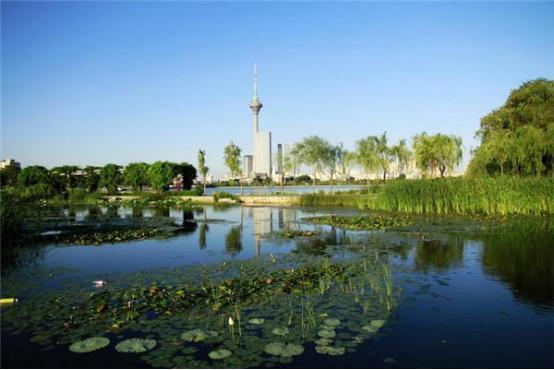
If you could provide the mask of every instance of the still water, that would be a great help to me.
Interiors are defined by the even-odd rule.
[[[184,229],[176,237],[89,246],[52,244],[23,248],[4,265],[2,280],[2,296],[16,296],[21,302],[2,309],[2,367],[405,367],[554,367],[554,232],[550,218],[529,218],[494,220],[480,220],[458,217],[414,217],[407,226],[375,231],[350,231],[305,222],[306,217],[330,214],[360,214],[356,210],[265,207],[206,207],[191,209],[82,209],[60,210],[46,228],[53,232],[62,225],[77,225],[98,222],[98,214],[113,223],[139,218],[168,218]],[[100,291],[117,292],[139,286],[173,286],[184,283],[186,293],[220,274],[226,278],[252,279],[284,268],[293,275],[295,269],[322,261],[328,275],[332,264],[348,263],[348,270],[337,270],[329,281],[319,279],[315,286],[302,282],[303,290],[282,290],[243,301],[223,310],[187,311],[186,315],[146,313],[145,317],[132,323],[123,330],[106,330],[112,322],[99,322],[96,327],[87,326],[78,320],[71,326],[58,317],[75,308],[64,306],[64,302],[82,302]],[[118,353],[114,344],[130,337],[145,337],[157,340],[156,348],[142,354]],[[68,345],[77,340],[99,335],[108,337],[112,344],[95,352],[80,354],[69,352]],[[181,336],[200,327],[217,331],[220,338],[197,343],[184,341]],[[293,354],[272,353],[274,343],[293,344],[302,349]],[[211,359],[210,350],[231,349],[232,355],[223,359]],[[304,230],[314,232],[305,237],[290,237],[282,233],[287,230]],[[229,315],[240,319],[240,333],[226,323]],[[96,289],[90,282],[101,279],[108,282],[108,288]],[[96,318],[108,316],[109,311],[88,313]],[[264,319],[261,325],[248,322],[253,319]]]

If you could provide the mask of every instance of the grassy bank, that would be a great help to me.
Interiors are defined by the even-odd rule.
[[[512,177],[504,177],[468,178],[467,177],[425,180],[396,180],[387,182],[384,186],[372,188],[371,192],[364,194],[339,194],[327,195],[323,194],[307,195],[302,196],[302,204],[314,206],[350,206],[375,210],[422,214],[427,213],[446,214],[523,215],[533,215],[550,214],[554,212],[554,177],[536,177],[530,178]]]

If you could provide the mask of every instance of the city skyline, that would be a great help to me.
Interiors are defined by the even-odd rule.
[[[480,118],[502,104],[511,90],[528,79],[554,77],[554,37],[550,31],[554,6],[548,3],[470,4],[297,3],[277,4],[211,3],[174,3],[159,5],[152,3],[2,3],[2,159],[14,158],[24,166],[35,164],[51,167],[64,164],[90,165],[165,160],[196,164],[197,149],[206,149],[207,163],[215,177],[223,177],[227,172],[223,162],[223,147],[232,140],[242,148],[243,154],[253,153],[249,112],[244,106],[251,96],[251,69],[254,62],[263,66],[264,126],[273,133],[276,143],[290,143],[314,133],[352,149],[356,140],[386,131],[392,144],[421,132],[454,134],[463,137],[466,160],[469,149],[478,145],[474,137]],[[242,27],[248,20],[253,27]]]

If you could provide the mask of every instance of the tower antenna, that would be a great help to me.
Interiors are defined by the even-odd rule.
[[[258,98],[256,97],[258,96],[257,89],[258,78],[257,69],[257,64],[254,64],[254,97]]]

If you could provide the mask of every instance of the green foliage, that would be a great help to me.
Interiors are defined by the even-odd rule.
[[[231,175],[237,177],[242,176],[241,163],[241,149],[232,142],[224,148],[224,160],[227,167],[229,168]]]
[[[148,351],[152,349],[157,345],[156,340],[150,339],[135,338],[131,338],[123,341],[117,344],[115,348],[116,351],[126,353],[140,353]]]
[[[192,165],[186,162],[181,162],[183,163],[174,164],[174,176],[181,175],[182,179],[183,189],[190,190],[192,186],[194,180],[197,176],[197,172],[196,168]]]
[[[147,173],[150,185],[153,189],[157,191],[161,191],[167,188],[172,182],[176,171],[175,168],[175,164],[170,162],[164,161],[158,161],[149,166]]]
[[[57,179],[63,186],[67,190],[76,187],[77,183],[76,173],[81,169],[77,166],[69,165],[65,165],[52,168],[50,171],[51,176]]]
[[[238,198],[238,197],[232,194],[225,192],[214,192],[213,195],[215,202],[219,202],[220,199],[226,199],[237,200]]]
[[[304,164],[313,168],[313,178],[314,192],[315,190],[315,183],[317,174],[322,173],[325,168],[333,164],[333,157],[335,157],[335,148],[326,140],[317,136],[310,136],[305,138],[300,142],[295,145],[291,151],[291,155],[298,160],[298,164]]]
[[[481,138],[482,144],[475,152],[468,169],[469,175],[496,174],[501,174],[509,173],[526,176],[535,175],[544,175],[552,172],[554,157],[554,81],[542,79],[527,82],[511,92],[504,105],[481,119],[481,126],[477,134]]]
[[[70,345],[69,350],[75,353],[87,353],[92,352],[105,347],[109,345],[110,341],[107,337],[92,337],[81,341],[76,342]]]
[[[129,163],[125,168],[123,174],[123,183],[128,186],[129,186],[135,191],[142,191],[142,188],[148,184],[148,164],[141,162],[136,163]]]
[[[39,184],[46,184],[50,185],[52,183],[49,172],[45,167],[39,166],[29,166],[22,169],[18,176],[18,185],[23,187],[27,187]]]
[[[2,187],[7,186],[13,186],[17,185],[19,173],[21,172],[20,168],[11,166],[6,166],[6,167],[0,170],[0,182]]]
[[[359,216],[339,216],[335,215],[314,217],[304,219],[305,221],[317,224],[321,224],[330,225],[345,229],[362,230],[381,229],[404,226],[408,225],[408,221],[405,217],[385,214],[381,215],[375,214],[377,215]]]
[[[87,191],[92,193],[97,191],[100,183],[100,178],[99,171],[100,173],[100,168],[95,166],[86,166],[84,169],[85,178],[84,185],[86,187]]]
[[[453,135],[449,136],[443,134],[429,135],[425,132],[414,137],[413,142],[417,167],[428,175],[434,178],[437,168],[440,172],[442,178],[447,170],[453,170],[455,165],[459,164],[463,155],[461,138]]]
[[[202,178],[203,183],[205,192],[207,177],[209,171],[209,167],[206,166],[206,155],[205,150],[199,149],[198,154],[198,170]]]
[[[407,180],[391,181],[378,192],[375,197],[367,197],[367,207],[371,209],[399,212],[414,213],[464,214],[506,215],[511,214],[528,214],[532,215],[549,214],[554,211],[554,178],[525,178],[505,177],[493,178],[485,177],[483,178],[452,178],[425,180]]]
[[[107,189],[108,193],[112,194],[117,192],[119,184],[121,186],[121,181],[120,166],[113,164],[108,164],[101,168],[100,173],[100,185]]]

